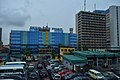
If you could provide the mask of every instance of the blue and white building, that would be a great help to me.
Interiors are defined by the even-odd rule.
[[[40,52],[44,50],[44,51],[49,52],[51,49],[51,51],[55,51],[57,54],[59,51],[58,49],[60,45],[65,46],[71,47],[75,47],[76,49],[77,45],[77,35],[74,33],[64,33],[62,29],[63,28],[56,28],[52,29],[54,30],[54,32],[50,32],[50,27],[49,29],[47,25],[46,27],[40,28],[42,27],[30,27],[29,31],[23,31],[15,30],[11,30],[10,37],[10,49],[11,53],[16,54],[24,53],[25,49],[27,49],[31,51],[32,53],[36,53]]]

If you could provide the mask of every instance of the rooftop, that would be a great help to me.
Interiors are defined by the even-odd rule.
[[[71,62],[73,63],[82,62],[87,62],[87,59],[82,57],[77,57],[73,55],[64,55],[62,56],[65,60],[66,59]]]
[[[120,57],[120,54],[118,53],[114,53],[101,51],[74,51],[73,54],[77,54],[84,57],[94,57],[92,56],[101,57],[105,57],[103,56],[110,57]]]

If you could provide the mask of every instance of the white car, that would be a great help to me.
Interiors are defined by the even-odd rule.
[[[115,74],[112,72],[107,72],[107,73],[112,75],[116,77],[118,79],[120,79],[120,77]]]
[[[99,71],[92,69],[91,68],[88,72],[88,75],[92,78],[96,80],[103,79],[104,79],[104,77]]]
[[[56,73],[52,73],[51,75],[53,80],[61,80],[61,76],[60,75]]]
[[[47,68],[47,70],[51,70],[53,68],[49,65],[45,68]]]
[[[54,67],[54,69],[59,69],[61,67]]]

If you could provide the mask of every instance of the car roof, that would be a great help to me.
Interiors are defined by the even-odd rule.
[[[16,80],[14,79],[0,79],[1,80]]]
[[[52,73],[56,76],[60,76],[60,75],[56,73]]]
[[[99,71],[92,69],[88,70],[96,73],[101,73]]]
[[[18,61],[16,62],[6,62],[6,64],[11,63],[22,63],[20,64],[25,63],[27,62]]]
[[[4,69],[2,70],[7,69],[19,69],[17,68],[22,69],[24,68],[24,65],[3,65],[1,66],[0,67],[1,70]]]

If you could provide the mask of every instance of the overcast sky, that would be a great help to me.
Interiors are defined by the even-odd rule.
[[[28,30],[29,28],[29,26],[46,26],[47,24],[51,27],[62,27],[64,30],[64,32],[68,32],[69,31],[68,28],[73,27],[75,31],[75,14],[80,11],[83,10],[84,0],[0,0],[0,27],[2,27],[3,31],[2,38],[4,44],[8,44],[9,42],[9,34],[11,30]],[[104,9],[104,10],[108,9],[108,7],[112,5],[116,5],[120,6],[120,0],[87,0],[86,9],[88,11],[93,11],[94,9],[94,4],[96,4],[96,9]]]

